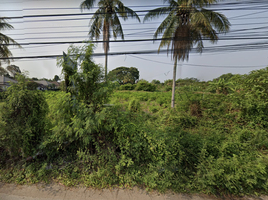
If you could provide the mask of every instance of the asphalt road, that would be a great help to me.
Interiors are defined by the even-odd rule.
[[[0,183],[0,200],[226,200],[230,199],[245,200],[268,200],[268,196],[254,197],[233,198],[227,197],[221,198],[217,198],[213,196],[200,195],[178,194],[169,193],[165,194],[159,194],[155,192],[151,192],[149,193],[143,190],[137,188],[129,189],[109,189],[97,190],[89,188],[81,187],[70,188],[66,187],[56,184],[45,185],[41,184],[28,186],[24,186],[12,184],[6,184]]]

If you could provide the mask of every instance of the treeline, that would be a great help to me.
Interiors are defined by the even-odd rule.
[[[0,104],[0,181],[24,184],[55,181],[70,186],[80,184],[90,187],[131,187],[135,186],[162,191],[171,190],[177,192],[198,192],[218,195],[229,194],[242,195],[267,193],[268,164],[267,160],[268,146],[267,92],[268,86],[267,78],[268,68],[254,71],[247,75],[225,75],[209,82],[203,82],[193,79],[179,80],[180,87],[176,90],[176,105],[174,109],[170,108],[170,91],[161,91],[161,87],[167,87],[169,82],[161,84],[157,81],[149,83],[157,88],[155,92],[124,91],[118,90],[121,86],[114,82],[105,81],[103,69],[91,60],[92,46],[88,44],[82,48],[71,47],[70,52],[76,51],[78,56],[71,58],[79,64],[73,70],[69,80],[72,84],[68,88],[68,92],[42,92],[34,90],[28,90],[25,86],[25,78],[21,77],[18,84],[12,85],[7,92],[6,100]]]

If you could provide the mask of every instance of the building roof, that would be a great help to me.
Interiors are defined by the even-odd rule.
[[[33,81],[39,84],[41,84],[47,87],[50,85],[51,85],[51,83],[45,80],[41,80],[37,81]]]
[[[9,85],[9,82],[17,83],[17,81],[11,78],[7,77],[6,77],[2,75],[1,77],[0,75],[0,85]]]

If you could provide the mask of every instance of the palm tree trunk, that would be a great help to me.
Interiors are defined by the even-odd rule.
[[[108,57],[108,51],[105,51],[105,80],[107,83],[107,71]]]
[[[174,67],[173,72],[173,78],[172,91],[171,106],[171,108],[174,108],[175,104],[175,85],[176,81],[175,83],[176,79],[176,75],[177,61],[177,57],[175,57]]]
[[[108,57],[109,46],[110,30],[110,26],[108,21],[104,21],[103,30],[104,47],[105,57],[105,80],[107,83],[107,73]]]

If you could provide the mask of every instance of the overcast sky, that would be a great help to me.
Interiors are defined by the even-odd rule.
[[[268,60],[268,50],[266,46],[268,39],[266,39],[268,28],[267,24],[268,20],[268,2],[257,0],[253,1],[246,0],[234,1],[231,0],[227,1],[222,1],[223,5],[218,5],[211,8],[223,13],[229,18],[232,25],[230,33],[221,36],[217,44],[212,44],[205,42],[205,48],[202,54],[192,52],[188,61],[179,63],[177,77],[180,78],[193,77],[202,80],[210,80],[226,73],[235,73],[244,74],[267,66]],[[25,17],[17,19],[10,19],[8,22],[14,26],[14,30],[4,32],[19,43],[58,42],[62,42],[83,41],[88,39],[89,22],[91,15],[56,17],[26,17],[30,15],[69,14],[81,13],[79,6],[82,1],[72,0],[0,0],[1,4],[0,13],[1,17]],[[170,57],[165,54],[144,54],[140,55],[125,55],[109,56],[108,63],[108,71],[121,66],[132,67],[137,67],[140,72],[140,78],[145,79],[150,81],[154,79],[162,81],[172,78],[173,62]],[[60,75],[61,69],[56,66],[56,59],[51,58],[49,59],[29,59],[15,60],[11,64],[17,65],[22,70],[29,71],[29,77],[46,78],[52,78],[56,75]],[[125,40],[146,39],[152,39],[154,33],[163,18],[160,18],[149,22],[140,23],[136,20],[121,21],[125,36]],[[14,57],[52,55],[62,55],[62,52],[67,50],[69,44],[64,44],[34,45],[23,45],[23,50],[11,48]],[[129,42],[111,43],[110,52],[121,52],[154,50],[158,49],[159,42],[147,41],[149,42]],[[136,11],[143,10],[149,10],[164,4],[162,0],[121,0],[125,5]],[[104,65],[104,56],[94,57],[95,62]],[[97,53],[103,53],[102,44],[97,44],[95,51]],[[142,21],[145,12],[138,12]],[[96,10],[82,12],[85,13],[92,13]]]

